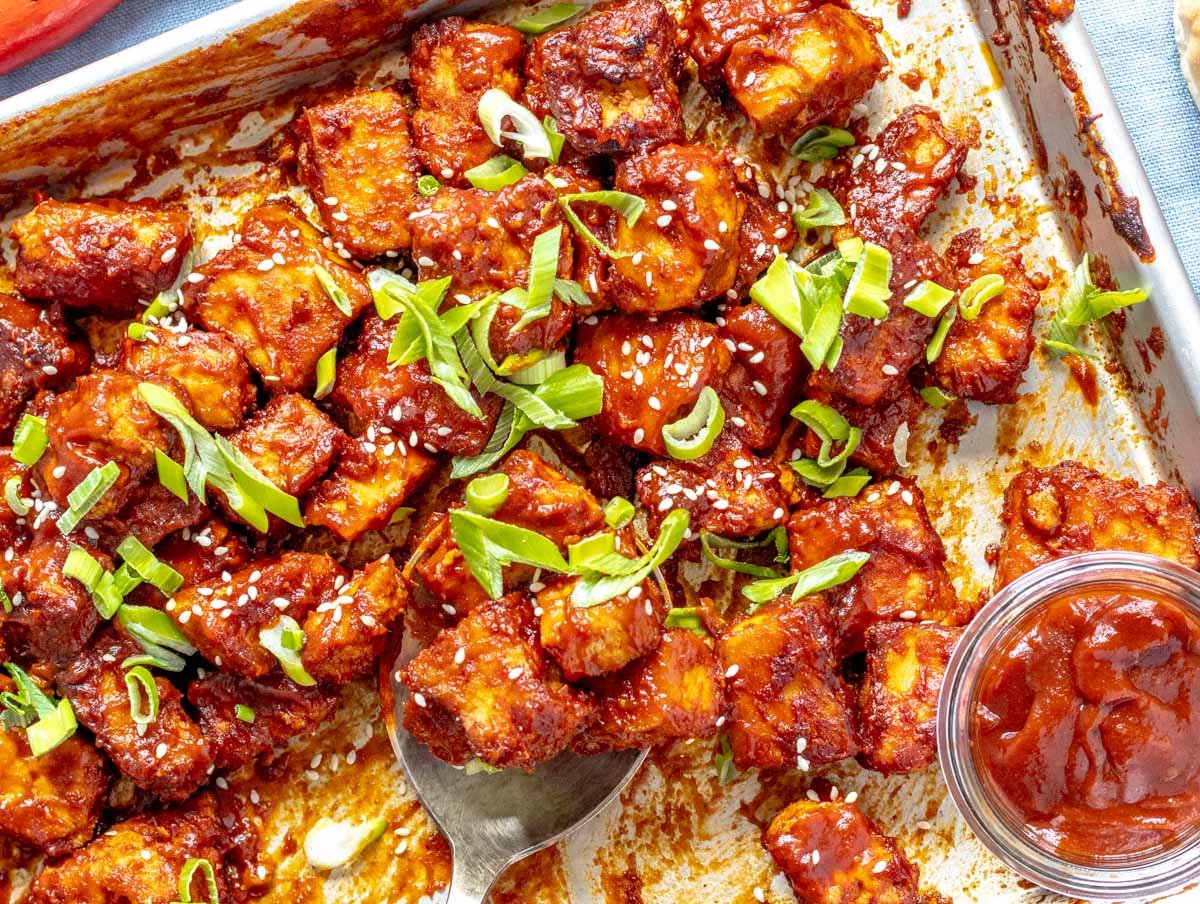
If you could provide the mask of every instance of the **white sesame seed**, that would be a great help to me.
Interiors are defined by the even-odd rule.
[[[670,509],[674,504],[673,498],[665,497],[660,502],[658,506],[658,511],[664,512]]]
[[[669,226],[672,221],[672,217],[668,214],[664,214],[657,217],[656,223],[658,227],[663,228]]]
[[[736,676],[739,670],[739,666],[737,663],[733,663],[725,672],[725,677],[730,679]]]
[[[635,431],[633,436],[633,440],[635,444],[640,443],[644,440],[645,434],[644,429],[639,427]]]
[[[267,272],[274,268],[275,262],[269,258],[266,258],[257,265],[257,269],[262,272]]]
[[[913,610],[909,609],[901,612],[898,617],[902,620],[913,620],[917,617],[917,613]]]
[[[459,647],[456,651],[454,658],[454,663],[461,665],[465,661],[466,655],[466,651],[464,647]]]
[[[702,173],[696,170],[690,170],[685,173],[685,179],[690,182],[700,182],[703,178]]]
[[[901,498],[906,504],[910,506],[914,504],[914,497],[910,490],[905,489],[901,493]]]
[[[783,519],[785,515],[785,510],[781,507],[777,507],[773,513],[773,519],[778,521]]]
[[[66,471],[66,466],[59,465],[53,469],[51,473],[53,478],[57,479],[61,479],[65,475]]]
[[[507,674],[510,680],[515,680],[521,677],[524,672],[524,667],[518,667],[511,668]]]
[[[977,265],[983,262],[984,258],[983,254],[980,252],[974,252],[968,259],[968,264],[973,265]]]
[[[648,401],[648,404],[650,408],[657,411],[662,409],[661,403],[656,396],[651,396]]]
[[[896,376],[899,374],[899,370],[893,365],[889,364],[885,364],[881,367],[881,371],[888,376]]]
[[[761,887],[755,886],[752,893],[756,901],[761,902],[765,902],[766,900],[765,893]]]
[[[720,245],[714,240],[710,239],[705,239],[703,244],[705,249],[712,251],[716,251],[720,249]]]
[[[164,742],[160,742],[155,749],[155,756],[158,760],[164,757],[168,750],[168,745]]]
[[[427,705],[424,695],[419,692],[413,693],[413,700],[418,707],[425,708]]]

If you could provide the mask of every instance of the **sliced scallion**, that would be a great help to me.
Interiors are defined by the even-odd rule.
[[[1051,322],[1043,345],[1052,356],[1059,357],[1070,355],[1090,356],[1079,347],[1080,334],[1085,325],[1101,321],[1109,314],[1116,310],[1144,302],[1149,297],[1144,289],[1101,291],[1093,282],[1090,273],[1090,255],[1085,254],[1079,266],[1074,271],[1070,285]]]
[[[551,314],[555,282],[557,275],[560,248],[563,228],[559,225],[537,236],[533,243],[529,268],[529,281],[524,310],[521,317],[510,330],[510,334],[515,334],[530,324]]]
[[[63,565],[62,573],[81,582],[89,592],[98,611],[103,619],[111,619],[121,607],[124,596],[117,590],[113,574],[105,571],[102,565],[89,553],[81,547],[72,544]]]
[[[186,503],[188,499],[188,488],[186,476],[183,467],[160,449],[155,449],[155,457],[157,476],[160,484],[182,501]]]
[[[29,513],[31,506],[21,497],[20,492],[23,485],[22,477],[14,475],[6,480],[4,488],[5,499],[11,511],[19,517],[23,517]]]
[[[120,467],[114,462],[110,461],[104,465],[95,467],[68,495],[68,510],[57,520],[57,527],[63,535],[70,534],[116,482],[120,476]]]
[[[715,390],[710,386],[705,386],[691,411],[682,418],[664,426],[661,432],[665,447],[673,459],[691,461],[700,458],[710,450],[722,431],[725,423],[725,411]]]
[[[930,318],[938,317],[953,298],[955,292],[929,280],[924,280],[915,287],[904,299],[904,306]]]
[[[253,724],[256,718],[256,714],[254,709],[246,704],[235,704],[235,716],[238,720],[249,724]]]
[[[567,368],[565,351],[557,350],[549,354],[543,356],[528,366],[510,375],[509,381],[520,386],[536,386],[543,383],[555,374]]]
[[[761,548],[775,541],[777,545],[776,562],[780,561],[781,555],[786,562],[786,532],[776,529],[763,541],[739,541],[720,537],[706,530],[700,532],[702,555],[712,564],[722,569],[762,578],[778,577],[779,573],[775,568],[741,561],[719,554],[714,547],[719,545],[737,549],[746,549]],[[778,537],[783,537],[784,548],[779,551],[778,544]]]
[[[846,224],[846,215],[836,198],[827,189],[816,189],[809,197],[804,208],[795,210],[793,217],[796,228],[801,231],[816,228],[840,226]]]
[[[506,155],[498,155],[481,164],[466,171],[464,175],[474,188],[495,192],[518,181],[529,172],[521,163]]]
[[[482,95],[478,104],[478,116],[486,134],[496,147],[502,146],[504,138],[513,140],[521,145],[526,158],[551,159],[554,155],[551,142],[543,123],[530,111],[515,101],[501,89],[491,88]],[[512,122],[513,131],[503,131],[506,119]]]
[[[327,397],[334,387],[336,380],[337,354],[337,347],[334,346],[321,355],[317,362],[316,369],[316,384],[313,398],[319,400]]]
[[[24,727],[31,753],[36,757],[45,754],[69,738],[74,732],[77,726],[74,712],[68,700],[64,698],[56,702],[42,691],[24,670],[12,662],[4,664],[18,690],[0,693],[0,707],[4,708],[0,716],[0,723],[5,728]]]
[[[471,573],[493,600],[503,596],[503,568],[514,563],[520,563],[556,573],[567,573],[569,568],[554,542],[533,531],[505,522],[494,520],[467,510],[460,509],[450,512],[451,532]]]
[[[38,461],[48,446],[48,438],[45,418],[25,413],[21,418],[14,432],[12,458],[19,463],[30,467]]]
[[[317,682],[304,668],[300,654],[306,639],[302,629],[294,618],[284,615],[271,627],[259,631],[259,643],[277,659],[283,671],[292,681],[301,686],[314,686]]]
[[[196,651],[169,615],[163,611],[149,607],[126,604],[121,606],[116,615],[116,620],[128,634],[136,639],[152,658],[173,651],[183,656],[191,655]],[[172,662],[170,655],[162,655],[162,661]]]
[[[855,140],[852,134],[846,130],[825,125],[819,125],[808,130],[795,141],[789,152],[792,157],[808,162],[815,162],[833,159],[843,149],[854,145]]]
[[[327,817],[320,817],[307,832],[304,841],[304,849],[309,865],[317,870],[328,871],[350,863],[383,834],[388,825],[387,818],[380,816],[363,822],[355,823],[344,821],[336,821]]]
[[[926,360],[929,365],[935,363],[942,353],[946,339],[958,315],[957,305],[948,307],[938,323],[926,349]]]
[[[502,506],[508,497],[510,486],[510,477],[501,471],[490,475],[475,478],[467,486],[465,492],[465,501],[470,511],[483,516],[491,516]]]
[[[337,283],[332,275],[322,265],[313,265],[313,272],[319,282],[329,298],[342,314],[347,317],[353,317],[353,306],[347,294]]]
[[[998,274],[989,274],[975,279],[961,294],[958,305],[960,314],[965,321],[972,321],[978,317],[986,303],[1002,294],[1005,289],[1005,278]]]
[[[932,407],[936,409],[940,409],[945,407],[956,400],[956,396],[938,387],[932,386],[921,388],[920,393],[923,400]]]
[[[668,629],[682,629],[690,631],[700,637],[708,637],[710,633],[705,625],[701,609],[697,607],[675,607],[668,612],[664,621],[664,626]]]
[[[197,872],[201,872],[205,881],[205,888],[208,896],[206,904],[220,904],[218,887],[213,866],[206,858],[190,858],[185,863],[181,871],[177,885],[177,890],[179,894],[179,904],[203,904],[192,899],[192,888],[193,880]]]
[[[727,784],[737,777],[739,773],[733,762],[733,755],[730,741],[727,735],[721,735],[719,742],[718,749],[714,756],[714,762],[718,783]]]
[[[572,18],[584,9],[584,5],[572,3],[556,3],[518,21],[513,25],[517,30],[525,34],[534,35],[539,35],[567,21]]]
[[[887,302],[891,296],[890,283],[892,268],[891,254],[884,247],[871,243],[864,243],[861,253],[857,257],[855,269],[846,290],[843,303],[846,311],[876,320],[886,319],[890,313]]]
[[[181,588],[184,582],[183,575],[170,566],[160,560],[132,534],[122,540],[116,549],[117,553],[138,576],[167,594],[172,594]]]
[[[855,550],[837,554],[801,571],[786,577],[755,582],[743,588],[742,594],[754,605],[746,609],[752,614],[761,605],[774,599],[790,588],[793,602],[809,595],[841,585],[852,579],[870,558],[868,553]]]
[[[605,519],[607,525],[615,530],[623,528],[633,520],[635,513],[635,509],[632,503],[623,497],[617,496],[611,499],[604,507],[603,511]]]
[[[615,190],[601,190],[560,195],[558,200],[564,216],[575,231],[588,242],[612,259],[631,257],[634,252],[618,252],[610,248],[600,241],[582,221],[572,207],[575,202],[597,203],[609,207],[622,215],[627,226],[631,228],[636,225],[645,208],[645,200],[635,195]]]
[[[77,720],[70,702],[65,697],[56,702],[53,712],[41,718],[26,729],[26,738],[33,756],[41,756],[63,743],[75,733],[77,726]]]
[[[589,571],[583,575],[572,590],[571,603],[575,608],[588,608],[626,594],[645,580],[675,552],[689,530],[690,516],[683,509],[674,509],[663,519],[655,543],[647,553],[630,566],[631,570],[621,574],[605,574]]]
[[[158,717],[160,705],[158,689],[153,676],[145,666],[138,665],[126,671],[124,678],[130,703],[130,713],[135,724],[147,725]]]
[[[439,181],[436,177],[426,174],[418,178],[417,183],[417,189],[419,194],[424,197],[430,197],[436,194],[439,190],[441,186]]]
[[[823,493],[823,498],[856,497],[861,491],[871,480],[871,475],[865,469],[857,468],[844,474],[833,481]]]

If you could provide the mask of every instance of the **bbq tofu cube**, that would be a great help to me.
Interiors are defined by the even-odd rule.
[[[782,16],[766,34],[750,37],[732,45],[723,70],[732,97],[757,130],[794,140],[818,123],[845,124],[854,106],[878,80],[887,61],[879,45],[872,22],[850,10],[831,3],[821,5],[812,11]]]
[[[213,797],[205,793],[181,808],[140,815],[119,823],[67,859],[48,867],[33,881],[28,904],[110,904],[114,902],[168,902],[180,900],[179,877],[189,859],[206,859],[214,868],[219,901],[235,900],[223,863],[235,843],[235,836],[223,826]],[[208,900],[208,890],[202,890],[204,873],[198,871],[188,897],[192,900]]]
[[[517,99],[521,90],[521,65],[526,47],[522,35],[510,27],[486,23],[470,23],[454,15],[423,25],[413,36],[410,57],[410,78],[419,109],[412,116],[413,137],[422,164],[439,179],[465,185],[463,173],[502,152],[489,139],[478,116],[478,102],[487,89],[496,88]]]
[[[14,603],[13,612],[5,617],[4,634],[9,643],[28,657],[61,666],[83,651],[100,623],[99,614],[88,590],[78,580],[65,576],[62,571],[72,543],[55,532],[46,531],[37,538],[24,558],[23,567],[17,569],[17,581],[7,581],[7,590]],[[110,559],[77,538],[76,542],[108,570],[112,567]]]
[[[777,815],[764,834],[764,845],[787,877],[799,900],[821,904],[920,904],[919,869],[909,862],[892,837],[883,834],[854,804],[841,801],[817,802],[804,799],[794,803]]]
[[[314,384],[317,359],[337,343],[343,330],[372,299],[365,280],[358,271],[350,268],[332,248],[323,247],[321,234],[310,225],[296,205],[283,200],[253,208],[241,222],[241,241],[196,269],[197,282],[188,281],[184,287],[185,312],[209,330],[225,334],[239,347],[251,366],[262,376],[268,390],[283,392],[302,390]],[[316,268],[323,268],[344,294],[349,312],[343,312],[321,283]]]
[[[224,579],[220,578],[182,589],[165,606],[187,638],[205,658],[219,667],[249,679],[261,678],[276,667],[278,661],[260,642],[259,633],[274,626],[284,614],[303,624],[306,615],[322,601],[333,599],[345,580],[345,573],[334,560],[324,555],[288,551],[275,556],[258,560]]]
[[[863,650],[866,629],[876,622],[930,620],[951,625],[963,623],[967,614],[960,605],[945,569],[945,550],[926,513],[923,495],[915,484],[905,479],[866,487],[857,497],[830,499],[794,514],[788,524],[792,571],[800,572],[840,553],[858,550],[871,556],[854,577],[829,592],[841,651],[845,656]]]
[[[855,235],[886,248],[892,256],[890,315],[882,324],[857,315],[847,315],[842,327],[843,350],[835,370],[822,369],[813,375],[812,385],[867,406],[894,395],[910,369],[922,358],[937,321],[904,306],[903,300],[917,283],[928,278],[946,287],[952,281],[945,261],[918,235],[918,230],[963,164],[968,149],[966,143],[946,127],[934,110],[913,106],[903,112],[877,136],[874,146],[879,149],[873,164],[867,160],[851,171],[843,204],[851,219],[840,235]]]
[[[307,672],[317,680],[339,686],[368,673],[381,654],[393,628],[403,616],[409,597],[407,581],[400,574],[391,558],[385,555],[354,574],[348,583],[337,590],[337,596],[319,604],[303,622],[306,639],[301,660]]]
[[[592,421],[606,439],[660,456],[667,454],[661,429],[691,412],[705,386],[716,384],[730,366],[730,352],[719,339],[717,328],[689,314],[675,313],[657,319],[635,315],[617,314],[600,317],[597,323],[581,325],[576,334],[575,362],[585,364],[604,381],[604,408]]]
[[[793,248],[798,238],[790,205],[783,200],[770,201],[759,194],[757,179],[751,180],[753,170],[743,169],[740,174],[739,195],[743,201],[744,213],[738,233],[738,267],[735,282],[727,296],[731,301],[744,296],[779,254],[788,254]]]
[[[409,447],[392,434],[377,434],[372,429],[366,438],[344,438],[337,444],[340,450],[334,468],[327,477],[314,488],[308,499],[305,515],[307,523],[325,526],[343,540],[353,541],[368,531],[386,528],[397,509],[429,478],[436,466],[436,460],[418,449]]]
[[[656,650],[637,660],[618,673],[603,678],[594,686],[599,706],[599,715],[593,724],[573,742],[572,748],[583,754],[653,746],[684,738],[712,738],[725,711],[724,682],[716,657],[705,642],[687,630],[666,630]]]
[[[211,430],[229,430],[237,427],[255,404],[256,394],[249,368],[238,346],[221,334],[195,330],[180,334],[162,330],[153,330],[146,341],[125,340],[121,353],[121,369],[143,380],[175,381],[184,391],[198,422]]]
[[[316,203],[336,249],[343,249],[358,258],[375,258],[389,251],[406,251],[410,243],[410,216],[417,198],[416,185],[419,172],[409,133],[408,117],[398,93],[388,90],[357,92],[339,100],[306,108],[297,121],[299,175]]]
[[[1000,546],[994,586],[997,590],[1042,563],[1068,555],[1098,550],[1122,550],[1147,553],[1174,560],[1190,568],[1200,567],[1200,523],[1195,504],[1185,491],[1161,483],[1142,486],[1132,479],[1114,480],[1071,460],[1047,469],[1031,468],[1017,475],[1007,488],[1002,518],[1006,531]]]
[[[86,369],[89,357],[87,345],[71,338],[59,306],[36,306],[0,292],[0,435],[7,435],[15,426],[26,403],[40,389],[55,389],[64,385]]]
[[[697,63],[706,82],[711,83],[719,77],[721,68],[734,45],[745,39],[769,33],[782,16],[787,14],[808,12],[819,4],[821,0],[693,0],[684,19],[683,27],[687,37],[686,46],[689,53]]]
[[[958,397],[992,403],[1014,402],[1034,345],[1032,327],[1040,297],[1025,272],[1019,251],[1013,248],[995,249],[985,245],[978,230],[971,230],[955,238],[947,252],[947,257],[955,272],[957,288],[961,291],[984,275],[997,274],[1005,278],[1005,289],[999,296],[986,303],[977,317],[969,321],[960,316],[951,327],[942,351],[933,368],[937,383]]]
[[[93,733],[97,744],[113,761],[117,768],[140,788],[151,792],[165,800],[184,800],[206,782],[213,760],[206,738],[182,706],[180,692],[165,678],[153,676],[159,702],[157,715],[143,727],[135,723],[122,663],[129,657],[142,654],[142,647],[133,640],[109,630],[59,675],[60,689],[69,700],[80,723]],[[142,688],[141,708],[144,712],[149,706]]]
[[[0,835],[52,857],[60,856],[91,841],[109,785],[109,772],[104,759],[90,742],[76,734],[48,752],[36,757],[31,754],[23,729],[0,731],[0,770],[6,779],[0,789]]]
[[[345,435],[329,418],[309,400],[297,394],[287,394],[275,397],[249,421],[230,436],[230,440],[270,482],[287,494],[299,497],[311,489],[329,469]]]
[[[786,597],[769,604],[729,628],[718,640],[717,650],[725,675],[731,710],[730,735],[735,763],[739,769],[797,767],[806,771],[810,764],[822,765],[854,755],[856,747],[851,719],[850,692],[840,676],[831,618],[822,597],[811,597],[794,602]]]
[[[551,115],[571,146],[583,156],[631,154],[684,138],[684,126],[676,76],[679,68],[675,19],[659,0],[618,0],[598,5],[572,26],[552,31],[534,40],[526,64],[525,102],[539,117]]]
[[[866,670],[858,700],[858,724],[862,760],[870,768],[883,773],[900,773],[918,771],[930,765],[936,757],[936,716],[939,694],[945,669],[961,630],[933,625],[893,623],[873,625],[866,633]]]
[[[661,595],[651,580],[645,581],[626,594],[595,606],[580,608],[571,604],[571,595],[579,579],[574,577],[558,577],[547,581],[544,589],[538,592],[536,602],[540,611],[540,635],[542,646],[559,664],[567,680],[575,681],[615,671],[657,647],[662,634],[663,604]]]
[[[509,491],[504,503],[489,517],[531,530],[555,542],[564,553],[569,545],[604,528],[604,516],[597,500],[587,489],[571,481],[535,454],[524,450],[517,450],[508,456],[501,469],[509,478]],[[471,610],[487,599],[486,594],[470,572],[450,531],[447,518],[435,519],[419,545],[427,550],[415,567],[426,588],[453,612],[460,614]],[[504,569],[505,585],[510,588],[532,577],[532,568],[517,564]]]
[[[192,681],[187,690],[187,699],[197,711],[201,728],[210,746],[216,769],[234,770],[275,748],[283,746],[294,736],[313,733],[317,726],[333,714],[338,699],[336,694],[319,686],[301,687],[281,673],[269,674],[256,681],[248,681],[218,671]],[[249,707],[250,713],[239,711],[238,706]]]
[[[728,154],[706,146],[671,144],[620,162],[615,179],[615,189],[636,195],[645,201],[645,209],[632,227],[623,217],[617,221],[615,248],[620,256],[611,260],[606,297],[623,311],[651,314],[695,306],[723,295],[732,288],[738,273],[739,233],[745,207]]]
[[[458,303],[528,284],[532,249],[537,236],[561,226],[557,276],[568,279],[572,273],[572,232],[560,213],[553,187],[539,176],[529,175],[495,193],[476,189],[443,188],[431,198],[422,201],[421,215],[413,221],[413,252],[422,280],[451,276],[449,297]],[[548,315],[511,334],[524,311],[510,304],[500,304],[489,331],[489,347],[496,362],[501,363],[510,355],[522,356],[558,347],[567,336],[574,320],[570,308],[555,296]]]
[[[141,307],[174,283],[192,243],[188,213],[162,209],[152,202],[133,204],[117,201],[63,202],[47,199],[13,223],[11,232],[18,249],[15,277],[16,290],[27,298],[58,302],[68,307],[90,309],[116,316],[137,313]]]
[[[908,430],[917,422],[925,406],[921,398],[906,380],[896,387],[894,395],[885,397],[870,406],[861,406],[842,398],[814,389],[808,390],[807,397],[835,409],[854,427],[862,430],[859,445],[850,455],[850,463],[865,467],[878,477],[893,475],[901,468],[896,452],[906,455],[907,445],[903,431]],[[813,431],[809,430],[804,437],[802,448],[804,457],[817,458],[821,447],[820,437]]]
[[[403,447],[411,451],[418,447],[430,453],[447,452],[458,455],[474,455],[480,453],[491,436],[502,407],[502,400],[493,395],[483,398],[473,394],[485,417],[478,419],[457,406],[439,385],[434,383],[426,359],[392,368],[388,364],[388,353],[395,329],[395,322],[384,321],[373,313],[367,315],[362,332],[354,350],[337,364],[337,380],[330,397],[335,404],[349,410],[363,424],[392,430],[398,444],[398,455]]]
[[[470,614],[453,628],[443,630],[436,639],[403,668],[403,679],[411,694],[406,708],[405,725],[412,732],[425,722],[409,719],[408,711],[437,706],[460,723],[473,753],[486,763],[497,768],[519,767],[528,771],[561,752],[593,715],[594,706],[588,697],[555,679],[537,639],[537,625],[529,598],[521,593],[490,602]]]
[[[691,515],[690,528],[693,533],[703,530],[728,538],[755,536],[782,524],[787,516],[788,499],[782,483],[779,464],[753,454],[745,444],[730,434],[728,424],[709,452],[694,461],[678,461],[668,458],[658,460],[640,470],[636,481],[638,497],[646,509],[651,525],[657,525],[673,508],[682,508]]]

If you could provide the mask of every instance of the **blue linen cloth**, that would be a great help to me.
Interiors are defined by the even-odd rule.
[[[1077,0],[1080,13],[1093,39],[1123,115],[1132,134],[1194,286],[1200,289],[1200,127],[1200,112],[1193,106],[1182,77],[1173,37],[1173,0]],[[6,97],[215,10],[230,5],[237,0],[125,0],[80,38],[15,72],[0,77],[0,98]]]

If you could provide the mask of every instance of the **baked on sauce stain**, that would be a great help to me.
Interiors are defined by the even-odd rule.
[[[1079,390],[1085,401],[1089,406],[1094,408],[1098,404],[1099,393],[1095,371],[1091,363],[1079,355],[1071,355],[1065,359],[1071,378],[1071,384]]]

